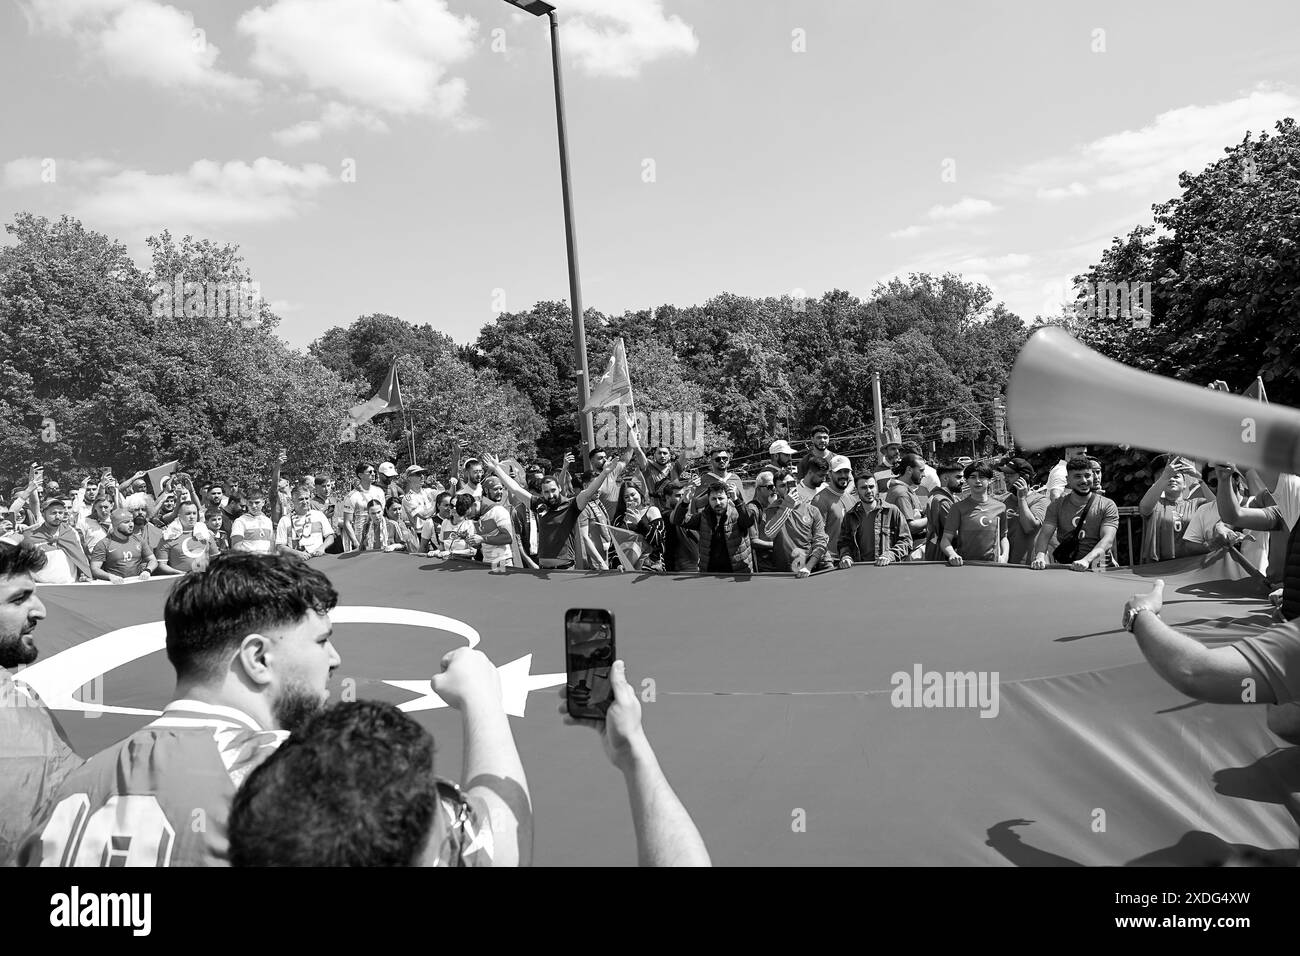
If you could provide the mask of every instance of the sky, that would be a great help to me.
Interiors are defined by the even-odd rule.
[[[1177,174],[1201,169],[1226,147],[1300,112],[1300,4],[1289,2],[1052,3],[831,0],[557,0],[583,302],[609,315],[666,304],[697,305],[717,294],[816,296],[838,287],[865,299],[878,282],[915,271],[954,272],[985,284],[1022,319],[1058,312],[1072,282],[1115,237],[1151,220],[1151,205],[1178,195]],[[287,341],[299,347],[363,314],[385,312],[471,342],[496,313],[569,297],[548,24],[498,0],[12,0],[0,7],[0,216],[71,214],[124,243],[147,266],[145,237],[162,231],[238,244]]]

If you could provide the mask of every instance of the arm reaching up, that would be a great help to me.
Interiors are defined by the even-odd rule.
[[[567,724],[593,727],[601,732],[607,758],[623,773],[630,800],[638,851],[638,863],[642,866],[711,866],[711,861],[703,840],[689,814],[667,781],[641,725],[641,708],[635,691],[626,679],[624,661],[614,661],[610,677],[615,699],[603,722],[575,719],[568,715],[567,702],[562,698],[560,708]]]

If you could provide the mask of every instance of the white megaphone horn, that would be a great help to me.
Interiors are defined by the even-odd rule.
[[[1017,444],[1031,449],[1074,444],[1124,444],[1152,450],[1177,452],[1197,459],[1300,474],[1300,411],[1182,382],[1130,368],[1090,350],[1058,326],[1038,330],[1022,348],[1013,367],[1008,388],[1008,419]]]

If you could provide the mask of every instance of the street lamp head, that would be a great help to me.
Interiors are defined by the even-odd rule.
[[[555,7],[543,0],[506,0],[504,1],[518,8],[536,16],[542,16],[555,12]]]

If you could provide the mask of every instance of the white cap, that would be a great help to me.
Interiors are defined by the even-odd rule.
[[[379,474],[389,477],[397,477],[398,473],[394,464],[386,461],[380,464],[378,471]]]
[[[780,454],[785,454],[794,455],[795,451],[785,440],[777,440],[770,445],[769,450],[769,455]]]
[[[831,458],[829,465],[829,471],[833,473],[839,470],[844,469],[851,470],[851,463],[848,457],[840,455],[836,455]]]

